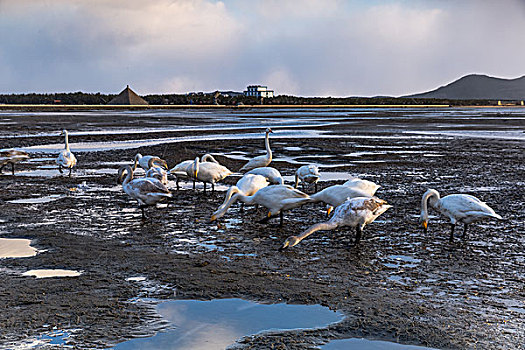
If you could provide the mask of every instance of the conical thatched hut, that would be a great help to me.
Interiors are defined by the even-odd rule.
[[[148,103],[144,99],[137,95],[134,91],[130,89],[129,85],[127,85],[127,87],[118,95],[110,101],[109,101],[108,105],[148,105]]]

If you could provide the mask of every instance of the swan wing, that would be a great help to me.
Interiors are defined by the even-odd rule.
[[[447,215],[451,215],[457,219],[463,219],[469,217],[485,217],[489,216],[498,218],[502,218],[495,213],[493,209],[476,197],[466,194],[453,194],[444,197],[438,202],[437,206],[439,210]]]

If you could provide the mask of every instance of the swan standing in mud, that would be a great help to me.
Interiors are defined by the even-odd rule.
[[[373,182],[366,180],[365,180],[358,178],[352,178],[344,183],[343,185],[348,187],[357,189],[366,193],[370,196],[374,196],[376,192],[381,186],[376,184]]]
[[[271,163],[272,159],[272,152],[270,148],[269,139],[269,134],[274,132],[269,128],[266,129],[265,141],[266,155],[256,156],[258,157],[253,158],[238,171],[243,172],[250,171],[250,170],[261,167],[267,167]]]
[[[203,162],[201,163],[198,157],[196,157],[193,164],[190,168],[190,172],[191,176],[195,179],[203,182],[204,186],[204,191],[206,194],[206,183],[210,183],[212,188],[212,193],[214,193],[214,184],[232,174],[232,172],[227,168],[217,163],[211,162]]]
[[[15,163],[17,163],[23,160],[29,159],[29,156],[27,152],[13,149],[8,149],[10,150],[4,150],[0,151],[0,174],[2,173],[5,166],[11,163],[11,167],[12,175],[15,175]]]
[[[235,186],[230,187],[226,194],[225,199],[222,205],[215,211],[211,217],[210,221],[214,221],[220,218],[225,215],[228,210],[239,198],[241,194],[245,196],[250,196],[254,195],[257,191],[263,188],[268,186],[268,180],[264,176],[260,175],[250,174],[246,174],[237,182]],[[243,205],[244,203],[240,204]]]
[[[168,171],[168,173],[176,178],[176,186],[178,191],[180,188],[179,183],[179,179],[188,179],[193,178],[193,189],[195,189],[195,178],[189,175],[191,172],[191,168],[194,163],[194,160],[187,160],[181,162]],[[219,164],[211,154],[206,154],[201,157],[201,162],[205,162],[210,161]]]
[[[263,206],[269,210],[267,217],[260,221],[262,222],[266,222],[273,216],[280,214],[280,226],[283,226],[283,212],[300,206],[309,202],[310,200],[310,196],[288,185],[272,185],[259,189],[254,195],[248,196],[241,194],[238,189],[233,189],[232,194],[238,194],[238,199],[249,205],[256,204]]]
[[[428,224],[428,204],[443,215],[449,218],[451,226],[449,241],[452,243],[455,227],[458,222],[464,224],[463,238],[467,235],[468,224],[485,219],[497,219],[502,220],[501,216],[495,213],[495,211],[486,204],[474,196],[466,194],[453,194],[440,198],[440,194],[435,189],[429,189],[422,195],[420,221],[426,233]]]
[[[168,167],[167,162],[159,157],[150,155],[143,156],[139,153],[137,153],[134,158],[134,164],[132,169],[135,171],[138,164],[145,171],[149,170],[150,168],[154,166],[163,168],[168,171]]]
[[[58,167],[59,173],[63,173],[62,167],[63,168],[69,169],[69,178],[71,175],[72,168],[76,165],[77,161],[76,157],[74,155],[70,150],[69,146],[68,133],[64,128],[60,136],[65,136],[65,149],[60,152],[56,160]]]
[[[296,245],[305,238],[317,231],[324,230],[333,230],[339,227],[347,226],[356,228],[356,233],[355,244],[359,243],[362,235],[362,231],[366,225],[371,223],[380,215],[392,207],[385,201],[375,197],[371,198],[367,197],[355,197],[347,200],[336,208],[332,217],[328,221],[316,224],[312,226],[298,236],[291,236],[286,239],[284,243],[279,249],[280,251]]]
[[[330,214],[334,207],[337,207],[343,203],[349,198],[362,197],[373,197],[367,193],[356,188],[349,187],[344,185],[333,185],[322,190],[310,196],[312,203],[324,202],[328,205],[327,212],[327,216]]]
[[[317,183],[320,178],[318,167],[314,165],[304,165],[297,169],[295,176],[295,183],[294,187],[297,188],[300,180],[304,189],[305,182],[309,185],[315,184],[315,192],[317,192]]]
[[[148,206],[152,206],[161,201],[166,199],[171,198],[171,194],[164,184],[155,178],[147,178],[149,177],[133,179],[133,170],[131,166],[127,165],[119,168],[117,181],[122,183],[123,191],[132,198],[138,201],[142,214],[142,218],[146,219],[144,208]],[[126,172],[126,176],[122,182],[124,176],[124,172]]]
[[[246,174],[262,175],[263,176],[272,184],[276,184],[283,185],[284,181],[279,171],[276,169],[272,167],[259,167],[246,172]]]

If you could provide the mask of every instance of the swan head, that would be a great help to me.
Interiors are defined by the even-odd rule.
[[[217,215],[215,214],[213,214],[210,219],[210,222],[216,221],[217,219]]]
[[[268,129],[267,127],[265,132],[268,134],[269,133],[273,133],[272,129],[268,127]]]
[[[117,178],[117,182],[118,184],[122,184],[125,174],[129,174],[129,173],[133,174],[132,168],[128,165],[127,165],[119,168]]]
[[[159,167],[165,170],[169,170],[167,169],[169,168],[166,161],[162,159],[157,157],[154,157],[149,160],[148,165],[149,168],[158,167]]]
[[[66,133],[68,133],[66,129],[63,129],[61,132],[60,136],[64,136],[68,134]]]
[[[193,178],[196,179],[198,174],[199,162],[199,157],[196,157],[193,164],[192,169],[191,168]]]
[[[283,251],[298,244],[300,241],[298,237],[294,236],[291,236],[287,238],[283,244],[279,249],[279,251]]]
[[[329,217],[334,208],[333,206],[327,205],[326,217]]]

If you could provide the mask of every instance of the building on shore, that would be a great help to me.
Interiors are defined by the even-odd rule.
[[[108,105],[147,105],[150,104],[138,95],[132,90],[130,88],[128,84],[127,87],[118,95],[110,101],[109,101]]]
[[[263,97],[264,98],[273,98],[274,96],[274,91],[272,90],[268,90],[268,86],[256,85],[251,85],[249,86],[248,86],[246,91],[244,91],[244,95],[247,96],[251,96],[259,98]]]

